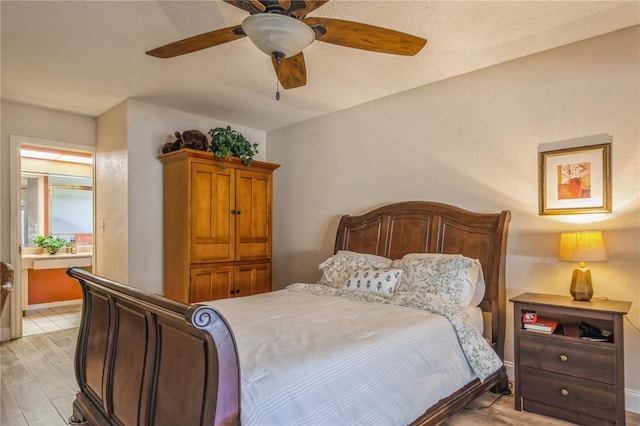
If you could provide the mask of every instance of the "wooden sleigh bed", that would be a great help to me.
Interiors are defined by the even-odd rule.
[[[75,374],[80,389],[73,404],[71,424],[188,425],[240,424],[240,367],[234,335],[226,320],[211,306],[200,304],[186,305],[93,275],[79,268],[69,268],[67,274],[79,280],[83,293],[83,311],[75,357]],[[413,201],[387,205],[358,216],[343,216],[337,230],[335,251],[346,250],[398,259],[409,253],[454,253],[480,260],[487,288],[480,306],[485,318],[484,334],[498,355],[503,359],[505,327],[505,261],[508,225],[511,217],[509,210],[498,213],[476,213],[440,203]],[[506,370],[502,367],[482,382],[476,379],[426,410],[413,424],[437,424],[491,388],[505,389],[507,385]]]

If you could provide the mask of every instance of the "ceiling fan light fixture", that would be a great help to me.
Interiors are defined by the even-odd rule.
[[[248,16],[242,23],[242,29],[256,46],[267,55],[271,56],[275,53],[281,53],[286,58],[294,56],[301,52],[315,40],[315,33],[308,25],[297,19],[287,16],[274,13],[261,13]]]

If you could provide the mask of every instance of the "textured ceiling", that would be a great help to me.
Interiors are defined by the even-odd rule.
[[[269,57],[261,52],[246,38],[172,59],[157,59],[143,54],[149,49],[193,35],[241,23],[248,13],[220,1],[0,1],[1,22],[1,87],[3,99],[96,117],[128,97],[258,129],[269,130],[346,108],[436,81],[640,23],[640,1],[403,1],[331,1],[309,15],[352,20],[402,31],[427,38],[428,44],[414,57],[386,55],[315,42],[304,51],[307,67],[307,86],[281,91],[281,101],[275,101],[276,79]]]

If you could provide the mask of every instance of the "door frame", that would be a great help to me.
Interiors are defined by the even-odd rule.
[[[10,210],[11,232],[10,239],[11,243],[10,250],[11,261],[14,268],[14,286],[11,296],[10,339],[22,338],[23,329],[22,325],[23,307],[25,297],[22,282],[22,265],[20,245],[21,238],[20,194],[21,169],[20,148],[24,145],[47,148],[54,148],[72,151],[91,153],[93,157],[93,185],[95,194],[95,161],[96,147],[90,146],[16,135],[10,135],[10,174],[9,178],[10,192]],[[95,235],[95,195],[93,199],[93,231]],[[95,244],[94,246],[94,259],[95,257]]]

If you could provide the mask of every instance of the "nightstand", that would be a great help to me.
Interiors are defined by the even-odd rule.
[[[631,302],[594,300],[587,302],[574,301],[571,297],[531,293],[525,293],[509,300],[514,303],[515,409],[562,418],[579,424],[625,424],[624,378],[623,317],[631,306]],[[574,329],[582,322],[613,333],[611,341],[594,341],[564,335],[564,330]],[[553,334],[547,334],[523,328],[522,317],[524,312],[534,312],[539,316],[557,320],[558,326]]]

